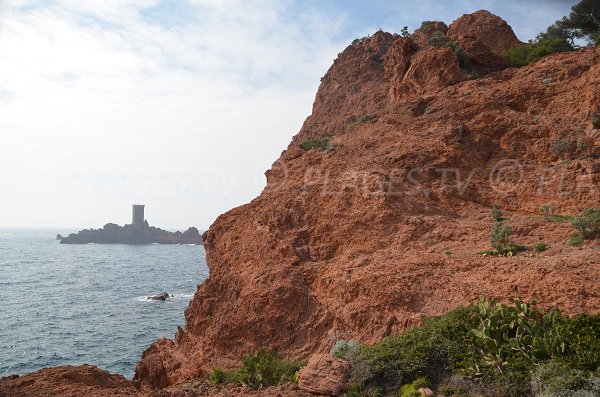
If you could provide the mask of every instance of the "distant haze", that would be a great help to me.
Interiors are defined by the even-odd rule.
[[[397,33],[406,24],[412,32],[424,20],[442,20],[448,23],[463,14],[485,8],[505,18],[524,42],[564,15],[576,1],[543,0],[453,1],[334,1],[150,0],[0,0],[0,226],[47,227],[52,226],[99,227],[108,222],[123,224],[131,222],[131,203],[146,204],[146,217],[152,225],[168,228],[208,227],[219,214],[255,198],[265,185],[264,171],[279,157],[310,111],[319,80],[335,58],[354,38],[370,34],[379,29]]]

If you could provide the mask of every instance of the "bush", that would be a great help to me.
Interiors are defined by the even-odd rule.
[[[465,325],[469,323],[473,308],[468,308],[459,308],[442,317],[426,319],[421,327],[409,328],[400,335],[386,338],[374,346],[360,346],[355,353],[346,357],[352,363],[352,374],[350,382],[355,392],[375,387],[397,388],[401,385],[409,383],[422,376],[435,381],[449,374],[465,348],[463,342],[467,332]]]
[[[583,244],[585,240],[583,236],[580,234],[575,234],[571,236],[568,242],[569,244],[570,245],[574,247],[578,247],[582,245]]]
[[[308,139],[302,142],[300,145],[304,150],[309,150],[318,148],[322,148],[323,150],[327,150],[331,148],[331,145],[329,141],[329,138],[325,137],[324,138],[318,139],[313,139],[315,138]]]
[[[542,252],[546,251],[549,247],[548,245],[543,242],[539,242],[541,243],[536,243],[533,248],[535,252],[541,253]]]
[[[414,381],[412,383],[403,385],[400,390],[399,397],[421,397],[421,393],[418,390],[421,388],[429,387],[430,383],[427,379],[423,377],[419,377]]]
[[[352,341],[342,340],[338,340],[332,348],[331,347],[330,354],[333,356],[338,358],[345,359],[350,355],[354,353],[360,346],[358,342]]]
[[[573,227],[577,230],[584,239],[593,239],[600,236],[600,208],[590,208],[585,210],[581,217],[575,217],[572,222]]]
[[[534,396],[554,397],[581,396],[596,396],[600,395],[600,378],[591,376],[590,373],[572,368],[567,364],[558,360],[552,360],[541,365],[532,372],[531,387]]]
[[[434,31],[432,35],[428,42],[429,46],[439,47],[437,48],[443,47],[447,45],[448,41],[444,33],[440,31]]]
[[[564,139],[559,139],[552,142],[551,147],[553,153],[559,157],[563,157],[570,149],[571,144],[568,140]]]
[[[437,23],[434,21],[423,21],[421,24],[420,29],[422,29],[428,26]]]
[[[227,372],[217,368],[213,369],[209,380],[215,384],[234,383],[240,386],[245,386],[256,390],[262,387],[274,386],[280,384],[296,382],[297,372],[302,368],[303,364],[299,362],[281,360],[276,353],[260,350],[254,355],[250,354],[242,357],[242,367],[238,370],[234,372]]]
[[[595,129],[600,129],[600,116],[595,116],[592,120],[592,124]]]
[[[298,362],[281,360],[276,353],[260,350],[254,355],[250,354],[242,357],[242,367],[238,372],[238,377],[240,384],[254,389],[286,383],[296,383],[296,373],[302,368],[303,364]]]
[[[513,66],[520,67],[533,63],[545,56],[560,52],[572,51],[574,49],[570,42],[564,38],[548,37],[549,38],[544,38],[514,47],[507,52],[506,56]]]
[[[493,205],[492,208],[492,215],[493,219],[497,222],[501,222],[505,220],[503,217],[501,210],[499,205]]]

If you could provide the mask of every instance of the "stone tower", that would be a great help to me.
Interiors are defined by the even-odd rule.
[[[131,207],[133,208],[132,217],[132,224],[133,226],[142,227],[144,223],[144,205],[135,204]]]

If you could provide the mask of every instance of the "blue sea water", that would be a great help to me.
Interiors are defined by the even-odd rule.
[[[23,374],[47,367],[88,363],[131,378],[143,350],[159,337],[173,338],[178,325],[184,325],[184,312],[198,286],[208,275],[203,247],[182,245],[147,245],[141,246],[89,244],[85,245],[61,245],[55,239],[56,234],[70,230],[50,230],[0,229],[0,377],[12,374]],[[173,294],[174,298],[163,301],[148,301],[146,297],[162,291]]]

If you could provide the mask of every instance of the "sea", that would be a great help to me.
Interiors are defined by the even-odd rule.
[[[66,235],[76,230],[26,229],[0,229],[0,377],[12,374],[24,374],[44,368],[65,365],[91,364],[129,378],[133,376],[136,364],[144,350],[158,338],[174,338],[178,326],[184,326],[184,313],[199,283],[208,277],[204,247],[192,245],[143,245],[139,246],[91,244],[79,245],[62,245],[55,239],[58,232]],[[162,301],[147,300],[147,297],[163,291],[173,294],[173,298]]]

